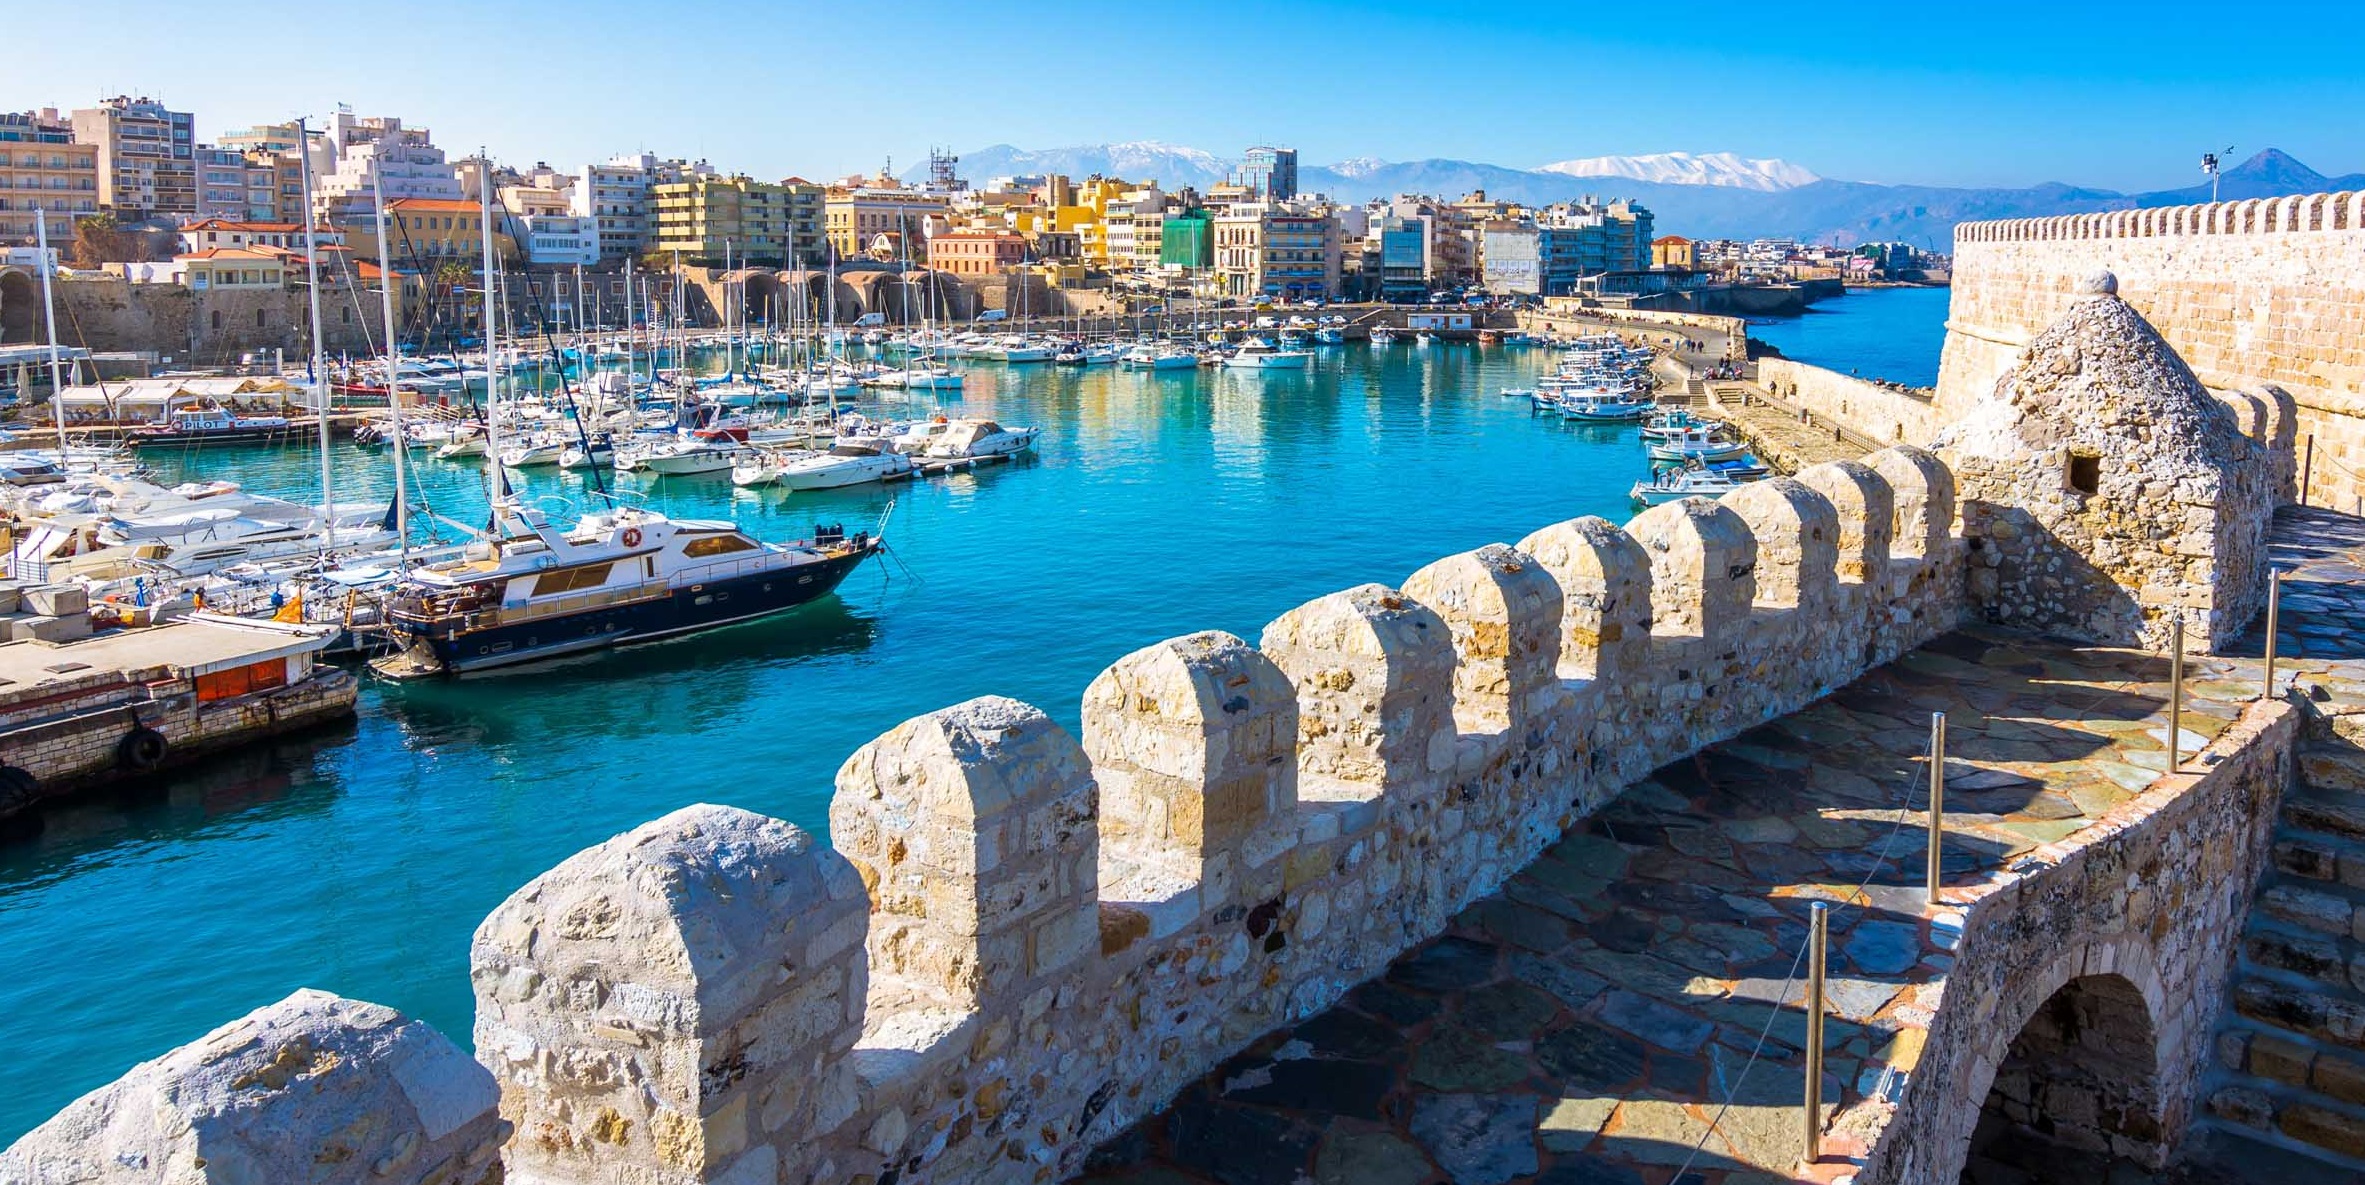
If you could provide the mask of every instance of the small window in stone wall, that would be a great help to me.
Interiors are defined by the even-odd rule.
[[[2095,453],[2079,451],[2070,453],[2067,459],[2066,484],[2069,489],[2086,494],[2096,494],[2099,489],[2101,457]]]

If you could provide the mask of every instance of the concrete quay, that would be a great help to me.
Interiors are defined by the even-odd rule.
[[[106,785],[136,781],[209,753],[352,715],[359,683],[351,673],[313,662],[333,637],[331,630],[199,613],[144,626],[91,630],[87,611],[67,606],[64,615],[13,615],[5,619],[17,640],[0,643],[0,828],[39,828],[38,804]]]

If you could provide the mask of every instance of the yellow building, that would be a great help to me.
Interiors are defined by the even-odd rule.
[[[930,219],[946,219],[949,203],[943,198],[900,187],[866,186],[849,188],[836,187],[829,190],[824,203],[824,233],[832,253],[839,259],[861,257],[880,247],[900,257],[907,252],[916,259],[925,257],[923,238]]]
[[[779,267],[795,247],[799,223],[810,225],[808,206],[818,198],[818,188],[805,183],[781,184],[765,182],[743,176],[699,177],[656,184],[651,189],[649,250],[708,267],[728,261]]]
[[[199,291],[250,290],[278,290],[285,286],[284,258],[279,254],[245,248],[215,247],[177,256],[175,261],[182,265],[182,280],[186,286]]]
[[[1110,203],[1141,187],[1120,179],[1106,178],[1089,178],[1072,188],[1073,204],[1059,207],[1053,212],[1053,230],[1076,234],[1081,255],[1087,262],[1106,267],[1110,257],[1107,213]]]
[[[1693,270],[1696,266],[1696,252],[1692,241],[1679,236],[1665,236],[1654,240],[1651,245],[1652,267],[1661,270]]]
[[[485,230],[483,215],[477,202],[405,197],[385,204],[389,240],[387,254],[397,269],[411,271],[448,261],[474,267],[482,260]],[[379,255],[375,215],[356,213],[338,227],[355,258],[375,260]],[[515,263],[518,249],[512,237],[498,226],[501,215],[496,213],[492,241],[497,260]]]

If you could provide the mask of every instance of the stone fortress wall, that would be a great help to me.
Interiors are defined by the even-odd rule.
[[[2365,497],[2365,192],[2345,192],[2048,218],[1960,224],[1956,230],[1953,290],[1937,398],[1939,423],[1951,422],[1990,389],[2022,349],[2075,302],[2079,280],[2103,269],[2115,274],[2122,295],[2163,335],[2206,385],[2219,391],[2295,400],[2300,449],[2312,434],[2315,452],[2310,501],[2348,510]]]
[[[1640,514],[1626,529],[1589,517],[1434,562],[1395,588],[1367,584],[1313,600],[1274,621],[1257,644],[1216,632],[1174,639],[1125,656],[1086,689],[1080,741],[1024,703],[984,698],[910,720],[858,751],[839,772],[833,850],[786,823],[719,806],[689,807],[579,854],[520,890],[479,928],[472,952],[479,1067],[375,1006],[300,993],[88,1095],[0,1156],[0,1179],[38,1183],[159,1180],[154,1170],[272,1141],[317,1181],[479,1182],[499,1142],[510,1182],[1039,1181],[1073,1173],[1087,1152],[1265,1031],[1323,1009],[1531,861],[1569,825],[1657,766],[1794,710],[1959,623],[1965,574],[1951,475],[1930,453],[1900,448]],[[396,1100],[367,1123],[320,1104],[321,1097]],[[375,1056],[353,1017],[404,1036],[400,1055]]]

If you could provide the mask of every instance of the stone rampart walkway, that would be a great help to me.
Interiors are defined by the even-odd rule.
[[[2166,768],[2167,662],[2156,655],[2075,647],[1992,630],[1945,636],[1804,711],[1659,771],[1593,817],[1508,885],[1334,1009],[1266,1039],[1187,1090],[1172,1108],[1103,1149],[1088,1180],[1142,1183],[1385,1185],[1545,1183],[1552,1185],[1734,1185],[1790,1179],[1803,1141],[1804,989],[1794,978],[1812,901],[1831,902],[1825,1102],[1837,1107],[1816,1180],[1853,1173],[1903,1072],[1914,1068],[1950,961],[1960,908],[1923,905],[1925,761],[1931,711],[1948,713],[1950,786],[1944,861],[1951,903],[1980,895],[1987,874],[2020,853],[2071,834],[2141,790]],[[2258,689],[2233,659],[2189,663],[2186,753],[2225,727]]]

